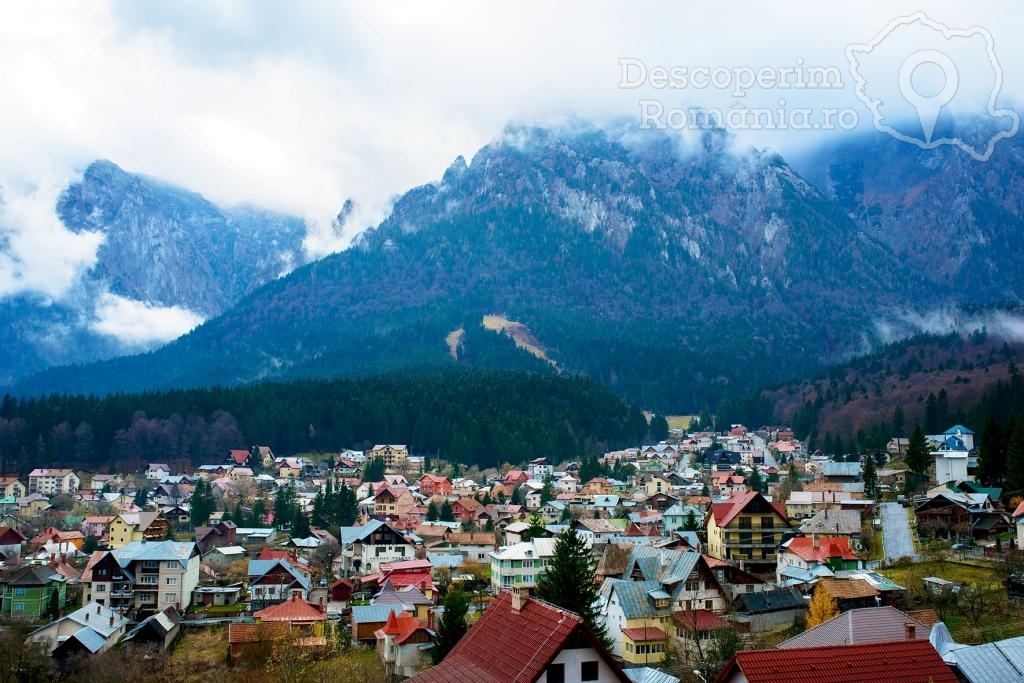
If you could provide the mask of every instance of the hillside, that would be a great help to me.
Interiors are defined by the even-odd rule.
[[[1024,357],[1024,344],[1010,344],[981,332],[972,335],[920,336],[889,345],[872,354],[831,368],[814,379],[786,384],[763,392],[763,397],[773,406],[777,419],[792,423],[802,437],[815,428],[821,435],[829,433],[852,437],[859,431],[885,424],[891,431],[898,408],[903,410],[904,427],[900,435],[907,436],[914,425],[926,422],[926,400],[929,394],[937,395],[944,390],[947,395],[945,421],[951,420],[976,405],[996,383],[1009,377],[1009,363]]]
[[[364,448],[380,442],[407,443],[416,454],[438,454],[463,464],[492,467],[549,454],[569,457],[635,445],[645,438],[648,423],[640,411],[630,407],[605,388],[581,378],[453,368],[444,372],[418,372],[359,380],[310,381],[108,396],[57,396],[17,400],[7,395],[0,406],[0,465],[19,473],[44,464],[136,470],[151,461],[194,465],[222,461],[229,449],[267,443],[279,456],[310,451],[335,452],[343,447]]]
[[[364,376],[409,368],[454,364],[448,334],[463,328],[458,364],[543,369],[549,366],[503,336],[480,330],[482,316],[497,313],[528,328],[533,343],[562,371],[586,374],[632,401],[660,411],[689,410],[733,390],[804,373],[861,345],[874,316],[942,297],[857,226],[775,154],[730,151],[724,133],[710,130],[696,149],[681,149],[677,139],[657,131],[607,130],[582,125],[572,129],[509,128],[500,139],[480,150],[469,165],[460,157],[436,183],[411,190],[397,201],[390,216],[377,228],[362,234],[353,248],[300,269],[253,292],[221,316],[156,352],[89,366],[48,371],[20,384],[18,391],[119,391],[318,376]]]

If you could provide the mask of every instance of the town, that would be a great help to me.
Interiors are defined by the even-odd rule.
[[[553,455],[482,472],[397,444],[278,458],[269,445],[228,451],[222,461],[184,470],[151,461],[140,472],[100,473],[47,467],[0,479],[3,657],[23,662],[19,681],[61,675],[94,679],[99,671],[220,673],[286,672],[305,665],[363,680],[466,681],[732,681],[807,680],[807,661],[830,662],[829,680],[897,680],[908,667],[934,681],[993,681],[1019,678],[1024,588],[1024,503],[976,482],[978,451],[971,428],[957,424],[940,434],[891,439],[884,452],[856,456],[808,451],[787,426],[692,431],[677,423],[662,442],[572,460]]]

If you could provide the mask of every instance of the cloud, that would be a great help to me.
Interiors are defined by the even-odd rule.
[[[203,317],[181,306],[162,307],[108,293],[104,293],[99,299],[96,309],[96,318],[89,326],[91,330],[99,334],[114,338],[126,346],[135,350],[145,350],[170,341],[188,332],[203,322]]]
[[[940,308],[927,311],[903,311],[884,319],[875,319],[874,324],[876,338],[883,344],[895,342],[922,333],[936,335],[943,335],[952,333],[965,334],[983,330],[1000,339],[1017,342],[1024,341],[1024,316],[1015,312],[1004,310],[995,310],[980,312],[966,312],[956,308]],[[865,340],[867,350],[871,350],[869,340]]]
[[[437,178],[457,155],[470,156],[512,120],[529,121],[570,113],[600,121],[639,116],[638,99],[657,96],[669,107],[691,105],[728,108],[736,99],[723,90],[619,89],[619,58],[636,58],[649,65],[753,67],[805,64],[846,67],[845,46],[871,38],[895,16],[919,9],[908,1],[859,3],[855,12],[838,5],[798,2],[731,10],[714,4],[596,1],[554,4],[531,0],[496,3],[339,3],[332,0],[279,1],[117,0],[76,3],[0,3],[0,131],[0,186],[9,186],[12,174],[38,180],[46,172],[68,175],[98,158],[198,191],[220,204],[251,203],[304,216],[312,226],[306,246],[314,256],[345,247],[354,233],[385,216],[394,195]],[[929,4],[929,12],[952,26],[984,25],[992,32],[1005,75],[1004,93],[1019,93],[1024,77],[1024,53],[1014,32],[1020,9],[997,3],[964,5],[950,0]],[[838,91],[790,90],[782,93],[792,106],[861,107],[849,83]],[[749,144],[774,146],[787,155],[821,138],[816,133],[749,133]],[[35,285],[50,278],[45,264],[24,262],[16,279],[10,260],[0,262],[0,281]],[[51,243],[46,255],[58,262],[85,263],[82,237],[65,235],[66,249]],[[777,106],[780,91],[755,89],[743,99],[751,107]],[[348,197],[360,207],[339,231],[331,223]],[[37,264],[43,275],[25,273]]]
[[[97,250],[105,237],[100,232],[71,232],[56,218],[54,207],[58,196],[66,182],[49,180],[42,187],[16,188],[4,192],[0,204],[0,297],[27,292],[53,299],[61,299],[72,289],[81,274],[95,264]]]

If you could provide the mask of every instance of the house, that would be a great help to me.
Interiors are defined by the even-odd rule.
[[[807,536],[819,534],[833,536],[841,536],[849,539],[852,548],[860,548],[862,541],[862,519],[860,513],[855,510],[831,510],[827,508],[820,511],[808,519],[802,520],[799,530],[800,534]]]
[[[553,466],[547,458],[542,457],[531,460],[527,468],[531,478],[542,482],[546,477],[553,475]]]
[[[969,464],[969,449],[961,438],[957,436],[948,436],[931,452],[935,465],[935,480],[940,483],[964,481],[970,477],[968,472]]]
[[[406,678],[412,676],[423,667],[427,660],[424,659],[425,646],[433,642],[434,632],[428,628],[415,617],[403,611],[399,610],[390,612],[384,626],[375,632],[377,643],[377,650],[382,660],[386,674],[390,677]]]
[[[693,528],[688,530],[695,531],[703,527],[704,513],[699,507],[690,504],[676,503],[663,512],[663,530],[666,534],[670,534],[675,531],[686,529],[689,522],[693,522]]]
[[[146,612],[161,610],[169,606],[184,611],[191,603],[192,595],[199,582],[200,556],[194,542],[161,541],[157,542],[134,541],[110,551],[98,551],[91,556],[82,575],[84,600],[109,607]]]
[[[626,531],[627,520],[621,519],[602,519],[580,518],[573,523],[578,533],[590,544],[607,542]]]
[[[854,681],[870,681],[874,683],[957,683],[958,679],[928,641],[915,639],[891,642],[821,647],[739,651],[726,665],[715,679],[715,683],[776,683],[783,681],[790,683],[850,683]]]
[[[629,665],[659,664],[667,655],[669,645],[672,604],[672,595],[664,590],[663,584],[656,580],[639,580],[606,578],[601,587],[602,614],[608,636],[612,643],[612,653]]]
[[[361,580],[361,588],[383,587],[388,584],[397,589],[403,589],[407,587],[415,587],[431,600],[437,599],[437,591],[432,578],[432,565],[429,560],[416,559],[381,564],[378,572],[363,576]]]
[[[237,527],[232,520],[223,521],[212,527],[196,527],[195,532],[196,545],[201,554],[205,555],[216,548],[235,546],[237,541]]]
[[[291,598],[258,611],[253,614],[256,623],[230,623],[228,629],[229,661],[233,663],[244,657],[247,651],[262,644],[277,642],[290,642],[291,647],[298,648],[323,649],[326,645],[324,631],[327,615],[323,606],[310,603],[294,594]]]
[[[415,545],[393,527],[379,520],[371,520],[365,525],[341,528],[341,552],[336,562],[338,568],[345,576],[349,576],[354,572],[370,572],[384,563],[415,558]]]
[[[417,481],[421,494],[428,497],[438,495],[447,496],[451,495],[453,488],[452,482],[448,477],[431,473],[424,473]]]
[[[390,604],[403,611],[412,613],[418,619],[425,623],[430,620],[430,612],[435,602],[415,585],[407,585],[401,588],[396,588],[389,580],[385,580],[377,594],[371,599],[371,604],[376,605]]]
[[[487,563],[490,555],[497,547],[496,538],[493,532],[457,532],[448,534],[446,538],[426,545],[426,552],[428,559],[438,555],[459,555],[464,562]]]
[[[742,629],[752,633],[780,630],[786,630],[805,617],[808,607],[808,601],[800,591],[793,587],[737,595],[734,606],[736,620]]]
[[[63,609],[67,601],[67,583],[64,576],[44,565],[28,565],[16,570],[2,581],[2,600],[0,610],[5,616],[18,618],[37,619],[46,615],[51,608],[54,592],[58,595],[56,606],[58,610]]]
[[[108,527],[108,537],[107,546],[111,549],[119,548],[134,542],[163,540],[168,536],[169,524],[158,511],[144,511],[142,512],[123,513],[113,520]]]
[[[328,586],[328,598],[330,602],[339,602],[346,603],[350,601],[354,590],[354,584],[346,579],[338,579]]]
[[[64,469],[37,468],[30,472],[28,478],[28,494],[38,493],[49,496],[61,494],[72,494],[80,488],[81,484],[80,478],[72,469]]]
[[[399,518],[407,515],[418,505],[408,488],[385,485],[379,488],[373,497],[372,514],[376,517]]]
[[[782,506],[777,503],[769,502],[760,492],[749,491],[733,495],[724,503],[713,503],[704,521],[707,532],[707,553],[720,560],[739,562],[741,567],[748,566],[765,571],[772,571],[777,562],[777,549],[784,535],[790,528],[790,523]]]
[[[510,469],[503,477],[501,483],[506,486],[515,487],[523,485],[530,479],[530,475],[522,470],[516,469]]]
[[[1012,514],[1012,518],[1016,533],[1016,546],[1018,550],[1024,550],[1024,500],[1017,507]]]
[[[5,526],[0,526],[0,556],[5,560],[17,557],[21,557],[23,548],[26,542],[26,538],[18,529]]]
[[[181,634],[181,615],[172,607],[168,607],[145,618],[125,634],[121,642],[127,644],[149,648],[162,652],[169,650]]]
[[[129,620],[118,612],[98,603],[89,602],[81,608],[30,633],[26,641],[42,646],[43,650],[56,658],[64,660],[75,654],[82,653],[97,654],[113,647],[125,633]]]
[[[849,645],[917,639],[928,640],[932,627],[891,606],[881,606],[848,610],[825,622],[785,641],[776,647],[783,649],[832,645]]]
[[[242,449],[230,449],[224,463],[230,465],[237,467],[246,467],[248,464],[252,455],[250,451]]]
[[[16,499],[16,504],[18,508],[17,514],[22,518],[28,519],[40,516],[43,512],[51,507],[47,496],[41,493],[36,492],[28,494],[26,497]]]
[[[966,683],[1002,683],[1006,681],[1018,681],[1024,678],[1024,661],[1022,661],[1022,649],[1024,649],[1024,637],[1016,637],[975,645],[960,644],[953,640],[944,624],[935,627],[931,641],[945,662],[954,668],[960,679]]]
[[[385,471],[397,473],[405,470],[406,465],[409,454],[409,450],[406,445],[398,444],[378,444],[364,453],[367,459],[380,459],[384,462]]]
[[[864,563],[851,548],[847,537],[814,535],[810,537],[795,537],[783,543],[778,553],[776,576],[778,583],[782,586],[810,587],[817,582],[819,578],[834,576],[834,572],[844,570],[863,569]]]
[[[106,535],[110,524],[117,517],[112,515],[96,515],[85,517],[79,529],[85,537],[103,538]]]
[[[824,481],[831,482],[857,482],[860,478],[862,469],[862,465],[859,461],[851,462],[838,462],[830,460],[825,462],[822,467],[821,474]]]
[[[295,595],[307,598],[311,587],[310,579],[285,559],[277,558],[275,559],[253,559],[248,562],[249,591],[250,601],[258,608],[286,600]]]
[[[16,498],[23,497],[28,494],[27,487],[16,476],[2,476],[0,479],[0,497],[7,498],[12,497]]]
[[[856,608],[877,606],[880,601],[881,592],[864,579],[823,578],[818,583],[817,590],[823,590],[835,599],[840,611],[844,611]]]
[[[84,536],[80,530],[60,530],[53,527],[47,527],[40,532],[27,543],[32,548],[40,548],[50,544],[69,544],[77,550],[81,550],[84,545]]]
[[[545,571],[554,555],[555,538],[535,538],[530,541],[518,543],[490,553],[491,577],[491,586],[495,593],[505,589],[521,586],[529,588],[535,587],[538,576]]]
[[[995,509],[989,496],[984,493],[965,493],[943,492],[935,495],[916,507],[914,512],[918,529],[922,535],[952,538],[973,538],[977,540],[985,540],[991,535],[1010,530],[1010,524],[1003,513]]]
[[[941,444],[949,438],[952,437],[959,439],[968,451],[974,450],[975,446],[975,434],[972,430],[961,424],[957,424],[950,428],[940,435],[928,435],[927,439],[937,444]]]
[[[198,606],[220,606],[237,604],[242,597],[243,589],[243,584],[238,583],[227,586],[202,586],[198,587],[193,591],[192,604]]]
[[[481,618],[458,643],[441,663],[410,679],[414,683],[496,683],[508,681],[510,672],[516,672],[516,680],[573,683],[588,681],[605,683],[630,681],[622,669],[578,615],[541,601],[530,599],[526,588],[514,592],[502,591],[488,607]]]
[[[653,474],[645,478],[643,484],[645,492],[649,497],[659,493],[666,493],[671,490],[671,484],[665,477],[657,474]]]
[[[154,463],[150,463],[145,472],[146,479],[150,481],[161,482],[172,473],[168,465],[166,464]]]

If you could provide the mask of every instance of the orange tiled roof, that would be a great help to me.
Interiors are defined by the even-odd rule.
[[[327,617],[325,612],[317,605],[308,602],[296,596],[294,596],[287,601],[273,605],[257,612],[253,616],[261,622],[294,622],[325,621]]]

